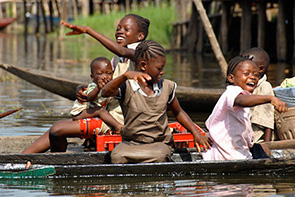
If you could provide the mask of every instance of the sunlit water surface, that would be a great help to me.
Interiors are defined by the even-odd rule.
[[[172,196],[277,196],[294,193],[295,177],[283,178],[274,176],[268,177],[214,177],[208,177],[196,176],[194,177],[120,177],[96,178],[98,177],[55,179],[57,178],[42,179],[0,180],[0,196],[49,196],[53,195],[74,196]],[[17,35],[0,33],[0,62],[39,70],[45,70],[69,79],[72,75],[89,77],[89,63],[93,58],[100,56],[113,57],[102,46],[93,40],[88,41],[82,36],[59,39],[56,35],[41,37]],[[69,112],[72,106],[73,102],[30,84],[0,69],[0,113],[14,108],[23,107],[21,111],[0,120],[0,136],[12,136],[41,135],[57,120],[69,117]],[[216,61],[213,57],[188,56],[184,54],[168,54],[165,69],[165,77],[176,81],[178,85],[191,87],[224,88],[225,84]],[[289,65],[270,65],[269,74],[269,79],[273,86],[277,86],[287,73],[293,73]],[[189,114],[196,123],[202,127],[210,112],[190,112]]]

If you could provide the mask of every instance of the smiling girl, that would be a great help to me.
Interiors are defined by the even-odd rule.
[[[173,137],[168,125],[167,108],[169,108],[176,119],[180,123],[189,131],[193,134],[198,151],[200,152],[199,145],[203,145],[206,150],[211,147],[211,140],[201,134],[194,125],[192,121],[180,106],[175,94],[176,87],[176,83],[166,79],[162,79],[164,72],[163,70],[166,63],[166,55],[164,49],[156,41],[147,40],[140,43],[137,47],[135,53],[135,71],[128,71],[106,84],[102,90],[102,96],[114,96],[119,100],[124,116],[124,125],[121,130],[122,139],[122,143],[115,147],[111,154],[112,163],[129,163],[164,162],[170,160]]]
[[[205,153],[203,155],[204,160],[228,160],[241,159],[264,158],[269,157],[270,153],[269,149],[263,145],[253,143],[253,131],[251,125],[249,108],[261,104],[270,103],[280,112],[287,111],[287,104],[274,96],[258,95],[251,95],[258,82],[259,76],[256,64],[247,57],[241,57],[239,56],[232,59],[228,64],[227,77],[226,81],[229,85],[227,86],[226,90],[219,99],[212,112],[206,122],[206,126],[209,131],[211,139],[213,140],[213,147]]]

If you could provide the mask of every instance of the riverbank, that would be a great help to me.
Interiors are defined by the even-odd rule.
[[[121,18],[130,13],[139,15],[150,20],[149,34],[147,39],[156,41],[161,44],[164,48],[169,49],[171,45],[171,41],[172,23],[176,22],[175,15],[175,8],[173,5],[169,6],[166,4],[162,4],[162,6],[155,7],[151,6],[144,8],[134,9],[128,13],[119,11],[110,13],[106,15],[96,14],[92,16],[84,18],[80,16],[77,20],[72,21],[73,24],[79,25],[88,26],[100,33],[106,36],[114,39],[115,30],[117,25]],[[93,39],[87,35],[87,39],[93,42]]]

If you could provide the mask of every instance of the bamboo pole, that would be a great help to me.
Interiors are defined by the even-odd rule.
[[[201,0],[194,0],[194,2],[200,15],[202,21],[206,32],[208,37],[210,41],[211,46],[215,55],[217,59],[222,72],[223,76],[226,77],[227,63],[220,48],[219,44],[217,40],[211,24],[204,8]]]

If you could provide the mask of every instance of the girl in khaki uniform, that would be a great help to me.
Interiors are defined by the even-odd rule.
[[[115,96],[120,102],[124,117],[124,125],[121,131],[123,142],[118,145],[112,152],[111,157],[113,163],[164,162],[170,160],[171,152],[171,145],[173,141],[173,137],[168,126],[167,107],[171,110],[176,119],[189,131],[193,134],[198,151],[200,152],[199,145],[203,145],[206,150],[211,147],[211,140],[203,135],[198,131],[189,117],[181,108],[175,94],[176,84],[168,79],[161,79],[163,73],[163,69],[166,62],[166,55],[164,49],[157,42],[148,40],[140,43],[137,47],[135,53],[135,71],[128,71],[108,83],[102,90],[102,96]]]

